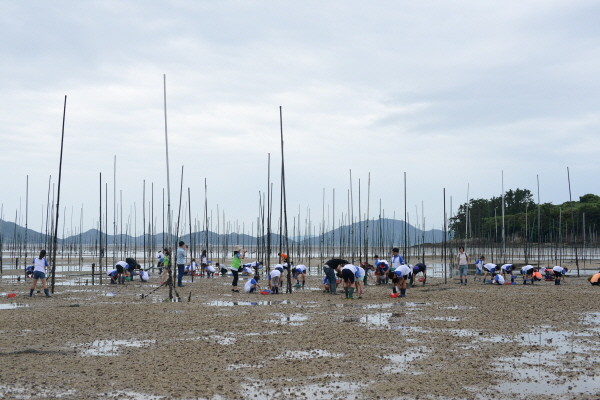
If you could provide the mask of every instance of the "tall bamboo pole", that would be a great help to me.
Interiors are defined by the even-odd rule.
[[[63,153],[65,124],[67,96],[65,94],[63,113],[62,129],[61,138],[61,145],[59,166],[58,189],[57,193],[56,222],[54,231],[53,242],[52,258],[51,281],[51,291],[54,295],[55,281],[56,262],[57,240],[58,227],[59,215],[59,204],[61,183],[62,171],[62,165]]]

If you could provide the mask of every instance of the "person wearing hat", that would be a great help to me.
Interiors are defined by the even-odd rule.
[[[233,259],[231,265],[231,270],[233,275],[232,288],[232,292],[239,293],[237,286],[238,282],[238,276],[243,268],[242,261],[240,260],[244,259],[246,250],[239,247],[234,249],[233,255]]]

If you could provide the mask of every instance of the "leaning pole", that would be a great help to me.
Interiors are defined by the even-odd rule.
[[[54,295],[55,283],[56,259],[57,243],[57,236],[59,216],[59,204],[61,184],[62,163],[63,155],[64,134],[67,96],[65,94],[64,102],[63,113],[60,156],[59,165],[58,187],[57,191],[56,214],[56,220],[54,233],[53,238],[52,258],[51,281],[51,291]]]

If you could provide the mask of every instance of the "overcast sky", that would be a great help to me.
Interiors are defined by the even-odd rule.
[[[0,1],[0,53],[0,178],[4,219],[13,221],[20,206],[24,225],[26,179],[29,175],[29,227],[40,230],[50,174],[57,183],[64,95],[68,95],[60,205],[67,208],[65,226],[78,225],[82,205],[84,230],[94,227],[98,218],[99,172],[109,187],[109,222],[113,215],[113,158],[117,157],[117,202],[122,190],[124,222],[136,215],[141,235],[143,180],[148,202],[152,182],[155,190],[155,216],[161,215],[162,189],[167,186],[162,81],[166,73],[172,207],[178,208],[180,169],[184,165],[184,191],[190,186],[193,219],[203,217],[205,177],[208,183],[208,205],[216,221],[217,204],[229,221],[243,223],[248,234],[258,215],[258,197],[267,187],[267,155],[271,152],[272,174],[278,216],[280,155],[279,106],[283,107],[287,195],[290,230],[299,208],[303,222],[309,209],[317,230],[322,217],[323,188],[331,215],[333,188],[336,194],[336,221],[346,209],[352,169],[355,215],[358,219],[358,179],[361,183],[361,212],[366,212],[366,182],[371,173],[371,217],[378,215],[380,198],[387,217],[404,215],[403,172],[407,172],[409,222],[416,221],[415,206],[424,206],[427,229],[443,225],[443,187],[454,207],[470,198],[486,198],[501,195],[503,170],[505,188],[535,188],[539,174],[541,202],[561,203],[568,200],[567,170],[569,166],[573,199],[587,193],[600,193],[600,79],[600,3],[593,1],[376,1],[210,1]]]

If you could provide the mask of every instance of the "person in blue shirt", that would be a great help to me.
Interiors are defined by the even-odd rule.
[[[399,255],[399,248],[396,247],[392,249],[392,256],[390,260],[392,270],[394,270],[401,265],[405,264],[403,257]]]
[[[416,263],[412,268],[413,271],[410,278],[410,286],[413,287],[414,285],[414,278],[415,280],[417,274],[421,273],[423,274],[423,278],[422,285],[424,286],[426,282],[427,277],[426,276],[426,265],[423,263]]]

